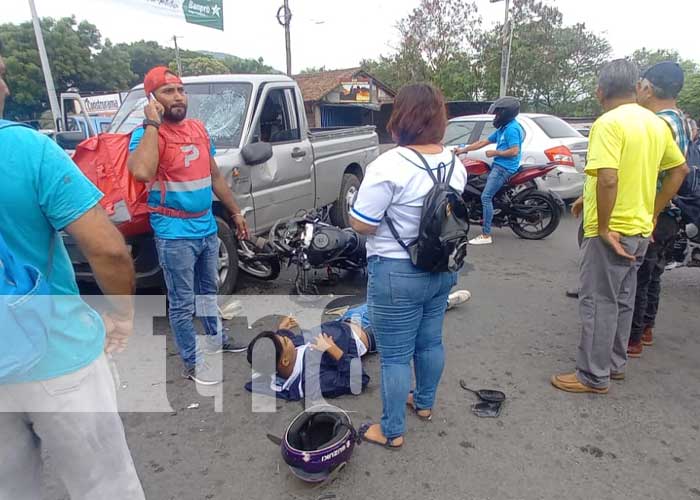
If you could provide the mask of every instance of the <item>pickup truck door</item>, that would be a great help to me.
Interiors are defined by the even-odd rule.
[[[265,163],[250,167],[251,188],[255,210],[255,225],[257,234],[270,229],[277,220],[292,218],[299,209],[310,209],[314,207],[315,186],[313,180],[313,154],[310,141],[307,136],[302,106],[297,98],[296,89],[293,83],[282,82],[266,85],[260,97],[253,120],[248,142],[252,143],[261,141],[271,143],[273,151],[273,157]]]

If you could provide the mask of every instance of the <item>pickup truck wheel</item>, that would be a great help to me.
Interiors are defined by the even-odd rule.
[[[218,295],[231,295],[235,289],[238,275],[238,256],[236,239],[233,230],[223,219],[216,217],[219,243],[219,253],[217,267],[219,288]]]
[[[354,174],[350,173],[345,173],[343,178],[339,197],[331,208],[330,214],[331,222],[335,225],[342,228],[350,227],[350,211],[357,195],[361,182],[359,178]]]

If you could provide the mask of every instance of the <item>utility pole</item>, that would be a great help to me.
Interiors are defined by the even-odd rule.
[[[507,94],[509,70],[511,46],[512,46],[512,38],[513,32],[511,23],[509,20],[509,14],[510,0],[505,0],[505,18],[501,35],[502,49],[500,80],[500,89],[499,96],[502,97]],[[490,0],[491,3],[496,3],[503,0]]]
[[[291,49],[290,25],[292,14],[289,5],[289,0],[284,0],[284,5],[279,8],[277,14],[277,20],[285,29],[286,60],[287,72],[288,77],[292,75]]]
[[[176,56],[177,72],[180,77],[182,76],[182,68],[180,54],[178,45],[177,41],[178,37],[179,36],[173,35],[173,38]]]
[[[61,112],[57,97],[51,70],[48,60],[39,18],[38,18],[34,0],[29,0],[29,4],[31,12],[36,41],[45,81],[48,96],[53,117],[53,122],[57,132],[66,126],[62,122],[59,126],[59,120],[61,117]]]

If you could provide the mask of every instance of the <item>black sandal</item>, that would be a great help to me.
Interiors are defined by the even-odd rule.
[[[391,439],[387,438],[384,443],[366,438],[366,434],[368,430],[373,424],[369,423],[365,423],[359,428],[358,433],[359,438],[361,442],[365,442],[379,446],[389,450],[396,451],[403,447],[403,442],[398,445],[391,444],[399,437]]]
[[[407,401],[406,404],[414,413],[420,420],[427,422],[432,421],[432,409],[418,409],[415,405],[415,400],[412,404]],[[428,411],[431,412],[427,415],[422,415],[418,412]],[[415,391],[410,391],[408,395],[413,395]]]

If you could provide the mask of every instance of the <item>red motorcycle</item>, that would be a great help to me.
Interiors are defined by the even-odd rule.
[[[493,197],[494,212],[493,227],[510,227],[516,235],[524,239],[535,240],[543,239],[553,233],[558,226],[565,206],[563,201],[554,193],[541,191],[529,186],[533,179],[545,176],[558,166],[554,162],[544,165],[522,166]],[[470,159],[461,160],[469,174],[468,184],[463,193],[463,198],[468,210],[470,223],[482,225],[483,217],[481,198],[490,170],[489,166],[484,162]]]

